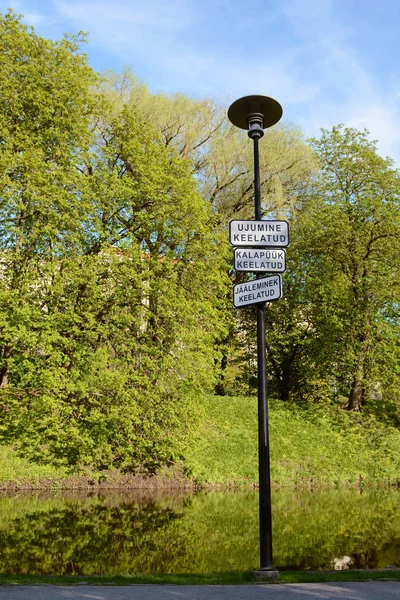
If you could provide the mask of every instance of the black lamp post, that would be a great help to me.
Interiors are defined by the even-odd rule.
[[[265,303],[255,304],[257,317],[257,356],[258,378],[258,434],[259,456],[259,518],[260,540],[260,569],[254,573],[260,578],[274,579],[279,577],[279,573],[273,568],[272,551],[272,527],[270,469],[268,424],[267,380],[266,365]],[[229,107],[228,118],[235,126],[248,131],[248,136],[254,141],[254,174],[255,220],[262,220],[260,189],[259,141],[264,134],[264,129],[275,125],[280,119],[282,115],[282,107],[276,100],[263,96],[255,95],[241,98],[237,100]]]

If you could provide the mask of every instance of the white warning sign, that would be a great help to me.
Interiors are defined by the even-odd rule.
[[[284,247],[289,246],[289,227],[287,221],[263,220],[254,221],[246,220],[232,220],[229,224],[229,238],[231,246]]]
[[[286,253],[284,249],[266,249],[236,248],[234,255],[234,267],[236,271],[245,272],[274,272],[281,273],[286,270]]]
[[[236,308],[240,308],[244,306],[272,301],[281,298],[282,294],[282,284],[280,275],[276,275],[274,276],[266,277],[257,279],[239,284],[234,285],[233,290],[233,303]]]

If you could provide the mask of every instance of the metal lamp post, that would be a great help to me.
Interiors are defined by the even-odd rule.
[[[254,573],[260,578],[274,579],[279,577],[279,573],[273,568],[272,551],[272,525],[270,471],[268,421],[267,382],[266,371],[266,342],[265,319],[265,302],[255,304],[257,317],[257,356],[258,378],[258,436],[259,458],[259,520],[260,542],[260,569]],[[263,96],[255,95],[241,98],[235,101],[228,110],[228,117],[232,124],[247,131],[254,144],[254,176],[255,220],[262,220],[260,189],[259,140],[264,134],[264,129],[275,125],[280,119],[282,115],[282,107],[276,100]],[[257,275],[258,279],[263,275]]]

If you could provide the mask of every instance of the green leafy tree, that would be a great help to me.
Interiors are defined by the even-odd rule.
[[[393,374],[399,369],[399,334],[398,305],[400,274],[400,205],[399,201],[400,177],[391,160],[379,156],[374,142],[369,141],[367,133],[339,126],[329,131],[323,130],[321,138],[312,142],[321,162],[321,174],[315,185],[315,197],[312,204],[307,233],[307,244],[314,263],[314,274],[323,306],[338,324],[335,347],[339,350],[336,356],[337,380],[343,390],[348,390],[348,409],[360,411],[375,388],[386,389],[386,399],[395,399],[397,392],[393,385]]]
[[[180,94],[151,94],[144,84],[138,81],[130,70],[119,75],[111,72],[104,75],[101,88],[117,112],[124,105],[131,107],[142,118],[153,124],[161,134],[161,139],[167,148],[174,148],[179,156],[189,161],[201,195],[211,203],[218,212],[222,223],[226,226],[229,218],[252,218],[254,214],[253,191],[253,147],[245,132],[241,132],[227,120],[226,106],[209,99],[196,100]],[[305,140],[300,129],[290,124],[281,124],[266,131],[262,142],[261,159],[261,177],[264,197],[263,210],[265,214],[289,215],[298,208],[300,194],[307,188],[310,178],[316,171],[315,155]]]
[[[189,162],[201,194],[213,207],[220,227],[224,232],[226,245],[228,221],[232,218],[254,218],[253,187],[253,152],[252,145],[246,134],[231,125],[226,117],[226,107],[209,99],[195,100],[179,94],[153,94],[128,71],[120,75],[108,73],[103,81],[101,90],[112,104],[115,114],[125,105],[147,121],[153,123],[161,134],[161,140],[169,151],[175,150],[179,156]],[[264,199],[263,210],[266,216],[288,217],[297,211],[301,203],[301,196],[317,168],[314,153],[304,140],[301,131],[292,125],[281,125],[267,131],[262,143],[261,162],[261,172]],[[215,361],[218,378],[215,389],[218,394],[223,394],[232,389],[234,374],[245,365],[252,363],[251,353],[244,351],[241,338],[248,327],[248,322],[241,323],[243,313],[239,313],[231,308],[231,290],[227,291],[225,321],[228,325],[224,335],[215,339]],[[232,284],[239,280],[231,271]]]
[[[152,472],[180,457],[195,419],[198,393],[213,386],[214,340],[224,331],[225,258],[210,205],[198,195],[189,163],[163,141],[161,132],[130,104],[112,105],[98,86],[96,77],[79,50],[79,39],[49,42],[23,26],[12,12],[1,19],[4,66],[1,125],[1,253],[2,342],[0,367],[2,387],[2,437],[37,459],[72,465],[112,466]]]
[[[2,66],[0,77],[1,96],[0,101],[0,196],[1,298],[0,387],[8,386],[11,368],[21,371],[19,377],[23,379],[24,364],[33,347],[38,347],[37,336],[43,317],[38,281],[42,278],[41,268],[44,262],[57,260],[60,254],[72,252],[75,247],[80,245],[84,232],[80,219],[81,203],[80,179],[77,165],[80,160],[80,150],[89,140],[88,129],[91,107],[89,88],[95,81],[94,74],[78,51],[80,39],[72,37],[58,42],[52,42],[39,37],[31,30],[22,25],[12,11],[0,18],[0,51]]]
[[[308,211],[304,210],[290,221],[290,245],[286,250],[286,271],[282,275],[283,294],[279,301],[267,303],[265,308],[268,388],[270,394],[285,402],[290,400],[309,401],[331,401],[333,397],[330,375],[334,353],[334,337],[337,333],[336,322],[321,301],[321,282],[315,278],[312,250],[308,247],[307,223],[309,218]],[[256,321],[253,306],[240,312],[237,334],[242,341],[242,353],[237,358],[242,367],[236,378],[237,383],[242,382],[242,392],[248,391],[255,393],[257,386],[257,370]]]
[[[390,160],[381,158],[366,134],[340,126],[323,132],[321,139],[312,143],[320,161],[320,173],[299,196],[299,209],[291,218],[291,245],[288,249],[287,270],[283,277],[283,299],[266,307],[269,382],[271,391],[281,399],[318,400],[328,402],[341,395],[347,396],[347,408],[358,411],[367,403],[376,410],[383,412],[397,412],[399,395],[398,376],[400,363],[398,310],[400,249],[399,236],[399,175]],[[252,312],[250,308],[242,313],[242,332],[249,357],[247,375],[255,385],[255,327]]]

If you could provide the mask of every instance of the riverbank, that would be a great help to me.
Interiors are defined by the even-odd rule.
[[[384,485],[398,485],[400,481],[400,430],[389,423],[382,423],[372,415],[348,412],[335,405],[307,404],[301,405],[271,401],[269,408],[269,426],[271,454],[271,480],[275,487],[314,487]],[[257,397],[208,396],[204,401],[204,418],[193,443],[187,451],[186,458],[187,471],[199,484],[252,485],[258,482]]]
[[[82,489],[86,490],[159,488],[163,489],[182,488],[192,489],[239,488],[254,488],[258,481],[257,420],[257,398],[253,397],[208,396],[201,398],[203,418],[188,445],[180,464],[162,470],[155,476],[144,474],[135,475],[115,470],[95,472],[88,466],[70,472],[65,468],[37,464],[27,460],[10,447],[0,446],[0,489],[7,490],[29,489]],[[351,414],[335,406],[311,404],[303,406],[272,401],[270,407],[271,478],[273,487],[322,487],[400,485],[400,430],[391,425],[380,422],[372,415]]]
[[[252,583],[257,584],[253,571],[235,571],[224,573],[190,573],[177,574],[131,575],[106,577],[102,576],[56,576],[14,575],[0,574],[0,585],[53,585],[72,586],[93,585],[97,586],[106,585],[118,586],[167,584],[172,585],[240,585]],[[363,570],[329,571],[280,571],[279,578],[279,583],[307,583],[330,582],[355,582],[378,581],[400,581],[400,569],[385,569],[379,570],[365,569]]]
[[[152,490],[159,489],[163,490],[176,489],[188,490],[197,488],[196,482],[185,474],[183,467],[178,465],[161,470],[158,475],[136,475],[122,472],[118,469],[96,472],[89,467],[82,468],[73,473],[64,468],[33,463],[20,456],[10,447],[0,446],[0,492],[27,491],[46,491],[69,490],[95,491],[110,490],[134,490],[147,489]]]

